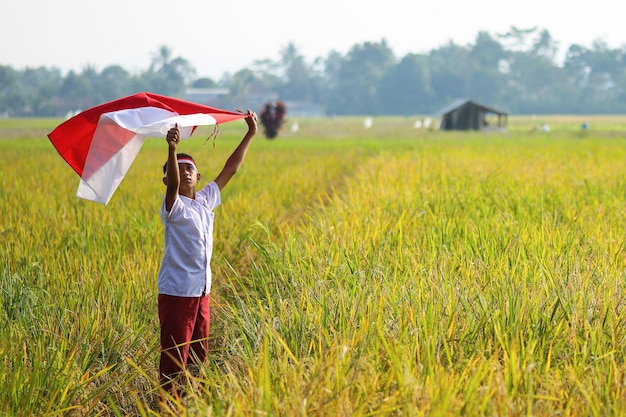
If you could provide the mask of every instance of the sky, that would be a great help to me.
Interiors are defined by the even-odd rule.
[[[109,0],[103,3],[84,0],[0,0],[0,64],[19,69],[38,67],[59,68],[65,73],[71,70],[78,72],[89,66],[99,71],[111,65],[120,65],[131,73],[145,71],[162,46],[170,47],[173,56],[186,59],[196,71],[198,77],[208,77],[218,81],[225,72],[234,73],[264,59],[278,61],[282,50],[291,43],[308,63],[333,51],[346,55],[354,45],[385,40],[398,59],[409,53],[426,53],[451,42],[461,45],[474,44],[479,31],[487,32],[493,36],[507,32],[512,27],[545,29],[560,46],[561,55],[572,43],[588,47],[598,40],[615,49],[626,45],[626,25],[616,9],[617,0],[596,0],[592,2],[573,2],[569,0],[527,0],[514,2],[498,0],[450,0],[446,1],[388,0],[381,2],[349,0],[319,0],[312,2],[281,0]]]

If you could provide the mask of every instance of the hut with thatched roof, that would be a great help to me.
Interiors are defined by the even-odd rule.
[[[438,112],[438,116],[441,117],[440,130],[485,130],[502,131],[506,130],[508,118],[508,113],[483,104],[471,99],[461,99],[455,101]]]

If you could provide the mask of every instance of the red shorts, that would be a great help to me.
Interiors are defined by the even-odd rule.
[[[160,337],[161,345],[161,352],[159,368],[160,380],[164,388],[169,390],[171,386],[170,381],[186,367],[190,364],[200,364],[205,360],[208,349],[208,342],[210,323],[210,295],[199,297],[182,297],[159,294],[158,299],[158,308],[161,331]]]

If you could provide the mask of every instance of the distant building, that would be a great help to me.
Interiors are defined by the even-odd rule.
[[[325,108],[322,104],[306,101],[286,101],[285,103],[287,110],[288,115],[295,117],[322,117],[326,115]]]
[[[221,98],[226,97],[231,93],[227,88],[188,88],[185,93],[185,99],[196,103],[206,105],[213,106],[220,101]]]
[[[493,131],[505,131],[508,119],[508,113],[488,106],[469,99],[461,99],[455,101],[440,111],[438,114],[441,118],[440,130],[470,130]]]
[[[185,99],[192,102],[214,107],[229,109],[234,106],[238,109],[251,109],[259,114],[266,103],[273,103],[279,100],[279,94],[274,92],[252,93],[243,95],[236,97],[231,96],[229,89],[225,88],[188,88],[185,93]],[[288,115],[292,117],[321,117],[325,116],[325,108],[322,104],[306,101],[283,101],[286,106]]]

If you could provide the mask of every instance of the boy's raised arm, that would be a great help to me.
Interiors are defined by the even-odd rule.
[[[216,183],[221,191],[224,188],[237,171],[243,162],[251,142],[257,131],[257,118],[255,113],[248,109],[248,115],[245,120],[248,126],[248,131],[240,143],[227,160],[222,170],[215,179]]]
[[[168,145],[168,155],[166,175],[166,184],[167,188],[166,193],[166,209],[169,213],[172,207],[174,202],[178,196],[180,184],[180,177],[179,168],[177,160],[177,146],[180,141],[180,132],[177,126],[168,131],[166,138]]]

